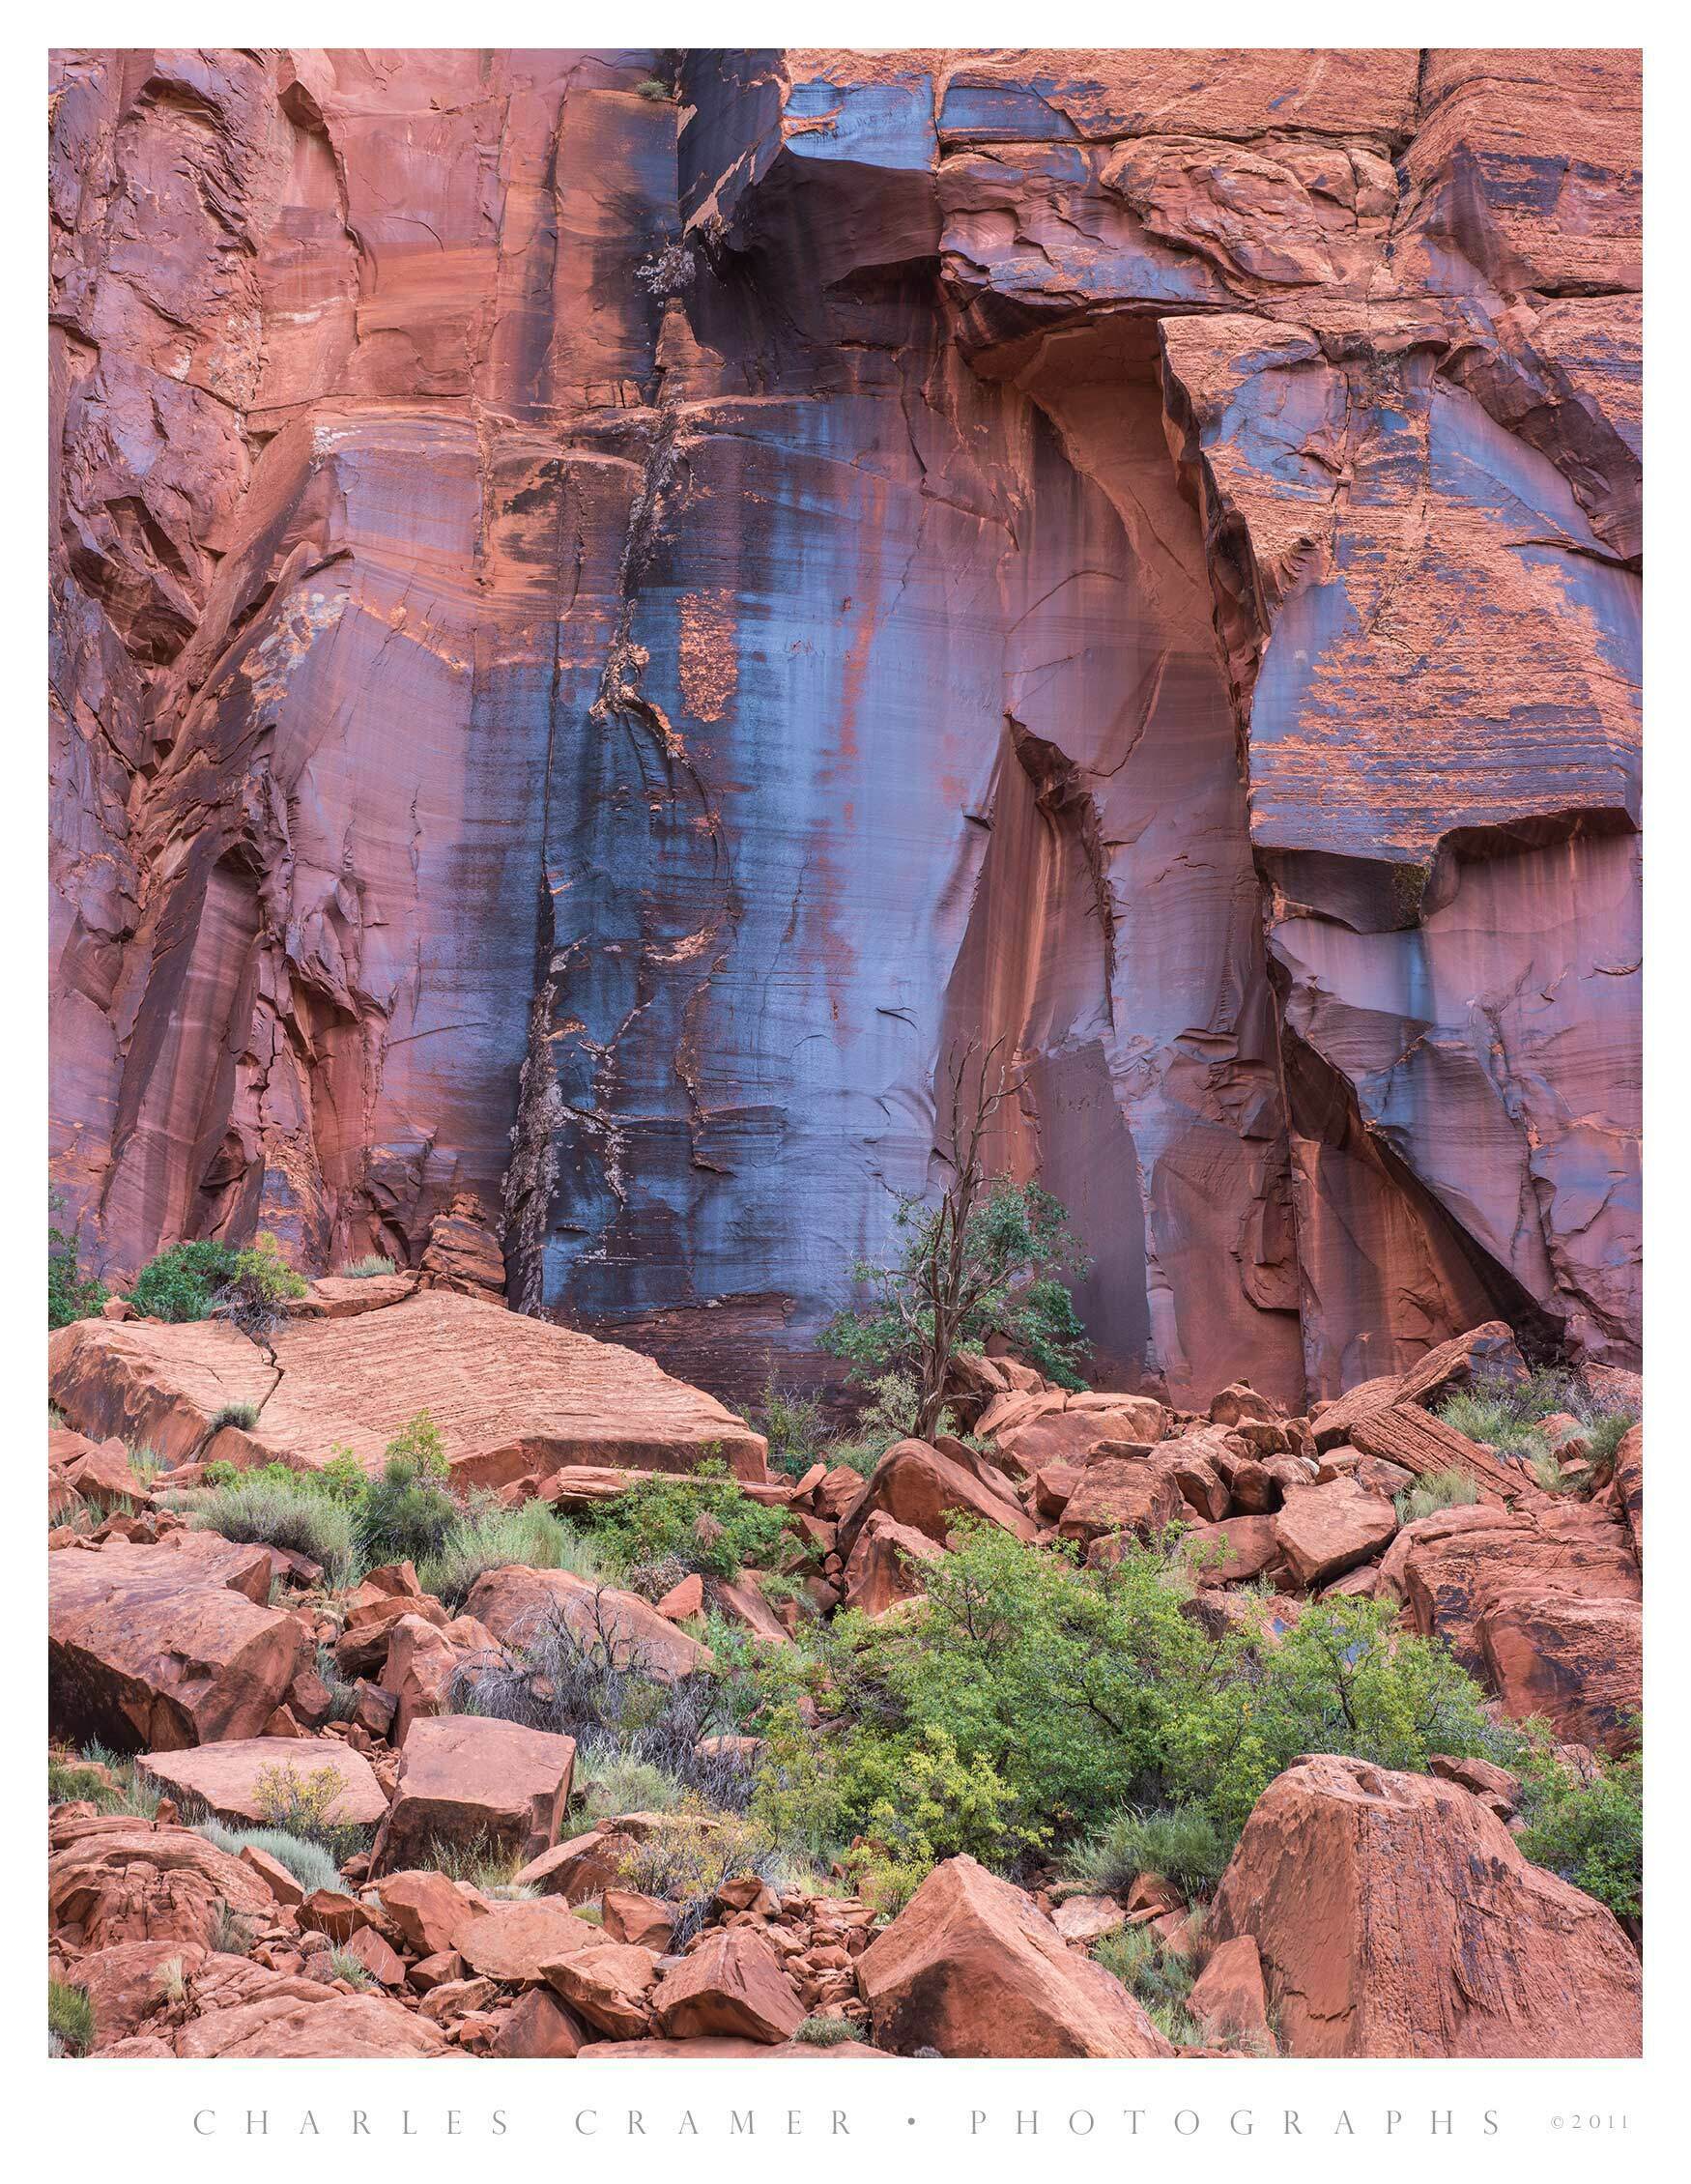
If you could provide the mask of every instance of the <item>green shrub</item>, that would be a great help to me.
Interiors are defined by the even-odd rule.
[[[74,1230],[62,1230],[50,1219],[48,1232],[48,1330],[55,1330],[81,1318],[97,1315],[110,1294],[103,1282],[94,1276],[81,1274],[78,1263],[79,1245]],[[49,1214],[61,1213],[66,1203],[61,1193],[49,1192]]]
[[[347,1948],[334,1948],[330,1951],[327,1962],[330,1977],[344,1982],[358,1990],[371,1989],[375,1983],[373,1976],[361,1960]]]
[[[592,1826],[604,1820],[637,1812],[669,1812],[678,1810],[686,1800],[686,1788],[675,1774],[655,1763],[603,1749],[590,1754],[577,1770],[575,1789],[584,1826]]]
[[[355,1715],[358,1702],[358,1691],[356,1683],[345,1679],[341,1673],[332,1645],[323,1644],[317,1648],[315,1667],[317,1675],[329,1692],[330,1704],[330,1719],[339,1721],[350,1721]]]
[[[957,1292],[962,1308],[955,1347],[979,1351],[994,1333],[1007,1338],[1047,1380],[1075,1390],[1084,1387],[1078,1371],[1087,1344],[1069,1286],[1089,1265],[1070,1230],[1066,1209],[1036,1183],[1019,1184],[1001,1174],[984,1186],[960,1218],[959,1262],[964,1271]],[[935,1323],[929,1290],[936,1246],[947,1247],[945,1225],[957,1211],[950,1194],[936,1207],[911,1197],[900,1198],[894,1220],[904,1246],[890,1263],[861,1262],[851,1268],[851,1282],[867,1293],[866,1302],[838,1311],[820,1336],[823,1348],[851,1362],[867,1380],[893,1369],[920,1378],[919,1364]]]
[[[193,1508],[189,1521],[194,1528],[208,1530],[235,1541],[266,1544],[304,1556],[323,1566],[328,1583],[336,1588],[355,1582],[359,1553],[354,1511],[317,1475],[295,1471],[278,1464],[235,1474],[228,1483],[215,1484]]]
[[[818,1460],[826,1459],[826,1431],[821,1403],[814,1396],[783,1389],[772,1374],[764,1385],[755,1416],[769,1444],[769,1462],[779,1471],[798,1479]]]
[[[308,1283],[286,1261],[274,1237],[265,1232],[237,1253],[230,1278],[214,1301],[214,1310],[260,1345],[267,1345],[272,1333],[283,1317],[287,1302],[306,1295]]]
[[[1477,1505],[1481,1499],[1479,1487],[1471,1475],[1457,1467],[1424,1474],[1414,1487],[1400,1492],[1394,1499],[1394,1507],[1400,1525],[1407,1525],[1449,1508]]]
[[[1550,1748],[1524,1753],[1519,1767],[1522,1780],[1521,1813],[1528,1825],[1516,1841],[1524,1855],[1600,1900],[1619,1917],[1636,1923],[1642,1916],[1643,1864],[1643,1762],[1638,1752],[1619,1760],[1599,1760],[1594,1777],[1589,1780],[1558,1759]]]
[[[214,1434],[228,1426],[249,1432],[258,1422],[258,1408],[249,1402],[237,1402],[221,1406],[211,1420],[211,1430]]]
[[[279,1826],[244,1827],[231,1826],[212,1817],[196,1823],[196,1831],[229,1855],[238,1856],[247,1846],[267,1854],[282,1865],[308,1894],[318,1889],[338,1890],[342,1885],[339,1866],[323,1843],[309,1840]]]
[[[387,1446],[382,1472],[364,1485],[358,1515],[359,1543],[367,1566],[409,1561],[418,1566],[441,1555],[463,1511],[461,1504],[444,1488],[449,1470],[440,1433],[427,1411],[417,1413]]]
[[[818,1635],[817,1663],[805,1672],[828,1733],[811,1732],[791,1703],[770,1711],[754,1804],[780,1839],[826,1848],[885,1837],[889,1863],[903,1861],[898,1838],[1001,1863],[1024,1851],[1068,1845],[1129,1808],[1195,1808],[1216,1824],[1199,1862],[1226,1855],[1260,1791],[1304,1752],[1349,1752],[1384,1767],[1423,1769],[1432,1752],[1483,1753],[1489,1732],[1478,1688],[1438,1645],[1398,1630],[1392,1604],[1344,1598],[1312,1603],[1297,1625],[1273,1645],[1251,1626],[1212,1638],[1181,1611],[1190,1581],[1173,1559],[1132,1541],[1111,1569],[1082,1570],[1068,1554],[1022,1544],[995,1527],[959,1525],[949,1556],[921,1571],[925,1595],[912,1611],[880,1624],[848,1614]],[[929,1777],[912,1791],[913,1765]]]
[[[58,2043],[55,2052],[78,2058],[87,2055],[95,2045],[97,2030],[93,2003],[86,1990],[72,1983],[49,1978],[49,2043]]]
[[[1210,1891],[1225,1870],[1230,1848],[1215,1818],[1203,1809],[1189,1805],[1160,1812],[1120,1811],[1081,1840],[1063,1860],[1066,1880],[1107,1894],[1125,1897],[1139,1875],[1156,1874],[1170,1882],[1189,1897]]]
[[[158,1253],[140,1273],[129,1291],[129,1300],[139,1314],[181,1324],[209,1317],[215,1298],[234,1276],[237,1254],[233,1248],[217,1239],[199,1239],[177,1244]]]
[[[831,1446],[826,1453],[830,1465],[846,1465],[867,1479],[890,1448],[912,1435],[921,1396],[914,1377],[904,1371],[888,1371],[869,1382],[870,1400],[860,1412],[853,1435]],[[938,1429],[948,1430],[953,1422],[949,1413],[942,1415]]]
[[[419,1584],[456,1614],[478,1579],[486,1570],[514,1566],[567,1569],[590,1582],[602,1582],[603,1574],[594,1547],[543,1502],[533,1498],[508,1509],[490,1500],[456,1516],[439,1551],[417,1565]]]
[[[1177,1952],[1165,1950],[1159,1935],[1150,1925],[1123,1926],[1096,1942],[1092,1957],[1113,1974],[1149,2011],[1171,2007],[1183,2011],[1194,1982],[1194,1972],[1189,1962]],[[1183,2040],[1176,2044],[1202,2044],[1201,2037],[1198,2041]]]
[[[1582,1421],[1583,1432],[1591,1460],[1599,1473],[1612,1468],[1621,1438],[1638,1422],[1637,1413],[1623,1407],[1594,1413]]]
[[[94,1740],[80,1753],[48,1751],[48,1804],[89,1800],[102,1813],[127,1815],[150,1821],[155,1817],[160,1795],[155,1783],[139,1776],[134,1757],[119,1755]]]
[[[369,1254],[356,1260],[340,1270],[344,1278],[366,1279],[391,1275],[397,1270],[392,1258],[378,1254]]]
[[[674,1566],[677,1575],[692,1571],[731,1580],[744,1566],[767,1567],[803,1543],[785,1509],[768,1508],[746,1495],[719,1456],[705,1461],[688,1476],[656,1474],[608,1504],[593,1520],[593,1537],[609,1563],[627,1575],[662,1565]]]
[[[644,99],[653,102],[670,101],[672,97],[670,87],[658,78],[647,78],[642,80],[636,87],[637,94]]]
[[[793,2030],[792,2039],[804,2044],[824,2047],[857,2039],[857,2032],[850,2021],[841,2016],[822,2014],[812,2014]]]

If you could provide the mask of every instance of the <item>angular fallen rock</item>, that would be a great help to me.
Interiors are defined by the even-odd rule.
[[[943,1559],[945,1550],[925,1533],[913,1527],[901,1524],[883,1510],[871,1511],[858,1534],[844,1569],[846,1606],[874,1619],[899,1603],[923,1593],[922,1567]]]
[[[566,1570],[509,1566],[486,1571],[473,1586],[465,1607],[503,1646],[519,1648],[559,1620],[595,1657],[612,1659],[617,1667],[667,1682],[713,1668],[714,1658],[709,1650],[670,1623],[654,1607],[632,1593],[591,1583]]]
[[[316,1468],[340,1445],[375,1471],[388,1443],[416,1412],[427,1409],[440,1430],[455,1482],[491,1487],[576,1463],[688,1473],[717,1455],[742,1480],[766,1480],[766,1442],[734,1414],[635,1351],[444,1289],[428,1289],[354,1316],[292,1318],[273,1337],[273,1368],[255,1345],[219,1320],[187,1323],[79,1321],[56,1334],[49,1344],[49,1391],[71,1426],[99,1440],[113,1434],[176,1462],[210,1449],[214,1419],[227,1404],[249,1403],[259,1416],[239,1437],[242,1460]]]
[[[287,1792],[289,1774],[300,1787],[329,1767],[340,1777],[341,1787],[322,1816],[336,1825],[376,1826],[387,1814],[388,1800],[365,1756],[341,1739],[258,1738],[215,1742],[186,1751],[149,1753],[137,1761],[137,1769],[176,1798],[185,1811],[194,1799],[217,1818],[237,1825],[266,1825],[277,1819],[274,1795]]]
[[[428,1864],[428,1849],[435,1841],[463,1846],[481,1840],[531,1859],[554,1845],[572,1779],[575,1747],[573,1739],[490,1717],[451,1715],[415,1720],[403,1746],[394,1798],[372,1852],[371,1873]]]
[[[590,2036],[574,2014],[546,1987],[533,1987],[524,1994],[502,2023],[491,2052],[498,2056],[519,2059],[570,2059],[579,2055]]]
[[[575,1951],[545,1967],[543,1976],[576,2015],[610,2039],[638,2039],[650,2026],[649,1998],[658,1977],[658,1959],[653,1952],[636,1945],[607,1941],[596,1935],[594,1946]]]
[[[1275,1538],[1294,1578],[1305,1589],[1327,1583],[1383,1551],[1400,1528],[1392,1503],[1368,1492],[1348,1476],[1289,1490],[1273,1520]]]
[[[669,2038],[731,2037],[771,2044],[790,2038],[806,2015],[775,1948],[752,1926],[739,1925],[714,1930],[658,1983],[651,2001],[653,2019],[659,2032]]]
[[[1507,1829],[1466,1790],[1432,1777],[1390,1772],[1352,1759],[1324,1756],[1302,1761],[1275,1779],[1257,1801],[1213,1902],[1205,1933],[1216,1941],[1253,1936],[1276,2010],[1282,2052],[1293,2056],[1591,2057],[1634,2055],[1641,2051],[1640,1961],[1607,1908],[1524,1858]]]
[[[542,1896],[532,1899],[492,1903],[482,1914],[458,1927],[453,1946],[471,1971],[505,1983],[532,1984],[544,1977],[544,1966],[604,1942],[599,1929],[577,1917],[559,1896]]]
[[[471,1921],[484,1915],[481,1905],[473,1904],[449,1877],[433,1869],[396,1869],[384,1875],[375,1890],[383,1914],[408,1947],[422,1958],[455,1951],[458,1938]]]
[[[920,1532],[944,1546],[953,1524],[960,1517],[984,1518],[1025,1540],[1033,1539],[1037,1527],[1010,1495],[1008,1480],[1003,1492],[992,1489],[968,1469],[926,1443],[909,1438],[890,1448],[839,1523],[838,1552],[848,1562],[862,1528],[874,1512],[882,1511],[900,1525]]]
[[[1636,1598],[1582,1598],[1567,1593],[1542,1593],[1531,1583],[1494,1582],[1487,1590],[1475,1631],[1487,1681],[1514,1719],[1545,1716],[1563,1740],[1600,1747],[1618,1755],[1636,1743],[1636,1720],[1642,1709],[1643,1603]]]
[[[49,1715],[54,1731],[81,1743],[97,1738],[120,1750],[176,1751],[219,1740],[256,1738],[263,1733],[310,1652],[304,1631],[292,1616],[257,1604],[240,1588],[258,1575],[268,1595],[271,1566],[266,1549],[235,1549],[210,1534],[183,1535],[184,1544],[138,1545],[126,1542],[53,1554],[48,1563]],[[188,1547],[187,1540],[205,1541],[223,1555]]]
[[[1071,1947],[1023,1891],[990,1874],[970,1857],[948,1858],[926,1878],[904,1908],[858,1958],[859,1988],[870,2008],[876,2044],[906,2055],[927,2046],[947,2056],[1122,2057],[1168,2056],[1174,2052],[1129,1991],[1105,1969]]]
[[[237,2006],[198,2017],[175,2036],[175,2054],[185,2058],[265,2059],[426,2058],[452,2052],[441,2029],[392,1997],[369,1994],[345,1995],[308,1981],[281,1979],[270,1994]]]
[[[211,1946],[222,1910],[264,1922],[274,1914],[274,1899],[259,1875],[192,1829],[172,1825],[158,1826],[130,1816],[94,1814],[68,1808],[53,1815],[49,1825],[48,1929],[85,1948],[102,1948],[130,1941],[164,1940]]]
[[[1642,1568],[1644,1503],[1642,1450],[1642,1427],[1634,1424],[1623,1436],[1617,1450],[1615,1461],[1615,1496],[1631,1540],[1636,1557]]]
[[[1185,1514],[1185,1501],[1172,1465],[1166,1459],[1097,1456],[1083,1468],[1079,1482],[1064,1508],[1058,1526],[1059,1537],[1086,1543],[1108,1535],[1132,1533],[1143,1539],[1157,1538]]]
[[[1265,2055],[1274,2053],[1261,1962],[1255,1940],[1248,1934],[1221,1941],[1213,1948],[1186,2001],[1188,2012],[1203,2026],[1212,2039]]]

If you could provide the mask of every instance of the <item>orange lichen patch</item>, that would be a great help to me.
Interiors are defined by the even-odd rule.
[[[726,589],[690,592],[681,601],[678,673],[684,706],[689,715],[705,724],[721,720],[733,702],[738,676],[736,639],[737,623],[733,592]]]

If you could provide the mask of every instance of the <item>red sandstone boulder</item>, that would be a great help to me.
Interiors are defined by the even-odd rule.
[[[1274,2053],[1261,1962],[1253,1936],[1243,1935],[1219,1942],[1210,1953],[1189,1995],[1186,2006],[1191,2016],[1203,2025],[1212,2039],[1265,2055]]]
[[[1018,1423],[998,1427],[994,1437],[997,1451],[1026,1475],[1058,1463],[1084,1465],[1102,1446],[1112,1441],[1148,1445],[1160,1441],[1167,1423],[1167,1411],[1154,1398],[1123,1395],[1070,1403],[1060,1410],[1047,1409]]]
[[[1274,1515],[1259,1514],[1230,1517],[1217,1524],[1192,1526],[1182,1537],[1181,1550],[1204,1587],[1247,1583],[1278,1567],[1284,1560]]]
[[[879,2045],[903,2054],[931,2046],[943,2055],[1014,2057],[1165,2056],[1173,2052],[1130,1993],[1109,1972],[1070,1947],[1025,1893],[965,1856],[949,1859],[931,1873],[900,1913],[858,1958],[858,1977]]]
[[[665,1972],[652,1997],[653,2019],[660,2033],[671,2038],[737,2037],[771,2044],[790,2038],[806,2014],[773,1946],[751,1926],[713,1929],[680,1963]]]
[[[1273,1522],[1275,1539],[1295,1580],[1309,1589],[1328,1582],[1381,1552],[1399,1529],[1392,1503],[1371,1494],[1347,1477],[1289,1490]]]
[[[634,1594],[590,1583],[568,1571],[510,1566],[487,1571],[476,1581],[466,1604],[468,1613],[483,1624],[502,1646],[520,1647],[555,1620],[566,1625],[586,1646],[613,1646],[620,1665],[667,1682],[713,1667],[712,1653]]]
[[[592,1944],[545,1965],[543,1975],[576,2016],[607,2037],[618,2040],[641,2038],[650,2026],[650,1999],[658,1975],[658,1959],[653,1952],[634,1945],[608,1941],[596,1934]]]
[[[923,1531],[897,1522],[882,1509],[870,1513],[859,1532],[845,1567],[845,1604],[873,1618],[884,1614],[888,1609],[922,1593],[921,1566],[941,1560],[945,1550]]]
[[[490,2051],[496,2056],[517,2059],[570,2059],[579,2055],[589,2036],[576,2017],[546,1987],[533,1987],[522,1996],[501,2025]]]
[[[222,1909],[261,1921],[273,1915],[274,1899],[257,1874],[191,1829],[171,1825],[157,1826],[124,1815],[101,1816],[76,1806],[55,1812],[49,1824],[48,1921],[51,1931],[76,1948],[100,1948],[144,1940],[210,1945]]]
[[[600,1930],[576,1916],[559,1896],[546,1896],[491,1903],[483,1913],[457,1927],[452,1945],[471,1972],[505,1983],[533,1984],[546,1975],[543,1967],[582,1950],[602,1944]]]
[[[602,1899],[603,1935],[608,1940],[644,1948],[660,1956],[667,1953],[673,1941],[677,1915],[676,1905],[625,1888],[606,1887]]]
[[[309,1981],[283,1979],[254,2000],[201,2016],[176,2035],[175,2054],[188,2058],[259,2059],[427,2058],[451,2053],[443,2032],[410,2008],[387,1997],[369,1994],[346,1995]]]
[[[412,1951],[425,1958],[456,1951],[457,1940],[470,1921],[485,1914],[448,1877],[435,1870],[392,1870],[382,1877],[376,1891],[383,1915]]]
[[[138,1770],[174,1796],[185,1809],[195,1800],[216,1817],[237,1825],[261,1825],[277,1817],[274,1796],[287,1792],[289,1775],[300,1787],[328,1768],[340,1777],[340,1787],[323,1816],[336,1825],[375,1827],[386,1815],[388,1801],[366,1757],[342,1739],[269,1737],[214,1743],[180,1752],[148,1754],[138,1762]]]
[[[372,1852],[372,1872],[425,1863],[429,1846],[437,1841],[466,1845],[481,1837],[533,1858],[556,1842],[559,1818],[569,1794],[575,1750],[573,1740],[502,1720],[475,1716],[446,1716],[414,1721],[402,1750],[394,1799]]]
[[[1079,1482],[1064,1508],[1058,1528],[1061,1537],[1088,1543],[1106,1535],[1132,1533],[1145,1539],[1158,1537],[1183,1515],[1186,1505],[1172,1466],[1165,1458],[1140,1460],[1099,1455],[1083,1469]]]
[[[1643,1605],[1632,1597],[1588,1599],[1558,1592],[1541,1594],[1530,1579],[1520,1584],[1495,1583],[1489,1587],[1474,1631],[1489,1684],[1514,1718],[1544,1715],[1563,1739],[1620,1752],[1636,1742],[1636,1718],[1642,1707]]]
[[[1631,1540],[1636,1558],[1642,1567],[1643,1506],[1642,1426],[1635,1425],[1626,1432],[1617,1449],[1615,1463],[1615,1496]]]
[[[1037,1527],[1008,1493],[991,1488],[970,1471],[924,1442],[908,1439],[890,1448],[839,1524],[838,1550],[847,1563],[868,1518],[878,1511],[944,1545],[953,1522],[960,1516],[983,1518],[1014,1533],[1019,1538],[1031,1541]]]
[[[1277,2010],[1282,2051],[1291,2055],[1466,2057],[1632,2055],[1641,2052],[1641,1982],[1639,1961],[1612,1914],[1593,1899],[1525,1860],[1506,1828],[1467,1791],[1431,1777],[1388,1772],[1352,1759],[1320,1757],[1303,1760],[1273,1782],[1256,1804],[1215,1899],[1205,1932],[1217,1941],[1253,1936]]]
[[[244,1589],[258,1579],[268,1596],[271,1562],[265,1549],[237,1549],[208,1534],[196,1534],[181,1544],[134,1545],[128,1542],[54,1554],[48,1566],[49,1710],[54,1729],[80,1741],[97,1737],[122,1749],[177,1750],[220,1739],[259,1737],[283,1700],[309,1650],[304,1633],[293,1617],[254,1603]]]

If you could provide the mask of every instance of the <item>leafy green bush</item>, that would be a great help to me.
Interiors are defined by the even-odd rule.
[[[478,1579],[488,1569],[516,1566],[537,1568],[565,1568],[590,1582],[601,1582],[604,1574],[593,1547],[543,1502],[533,1498],[508,1509],[491,1499],[457,1515],[439,1551],[417,1565],[419,1584],[456,1614]]]
[[[816,1736],[791,1705],[772,1709],[754,1803],[783,1839],[824,1847],[883,1838],[889,1864],[905,1862],[901,1844],[920,1834],[938,1856],[960,1850],[999,1864],[1024,1851],[1071,1843],[1130,1806],[1197,1808],[1217,1825],[1204,1862],[1229,1852],[1258,1794],[1304,1752],[1349,1752],[1385,1767],[1423,1769],[1432,1752],[1482,1753],[1489,1731],[1478,1688],[1439,1646],[1398,1630],[1392,1604],[1346,1598],[1312,1603],[1294,1629],[1271,1644],[1252,1626],[1211,1637],[1181,1611],[1190,1581],[1172,1559],[1132,1541],[1111,1569],[1080,1569],[1067,1554],[1020,1543],[995,1527],[963,1525],[944,1562],[924,1567],[921,1604],[888,1624],[846,1615],[819,1636],[817,1660],[806,1674],[828,1733]],[[913,1766],[928,1774],[918,1797],[910,1792]]]
[[[318,1889],[338,1890],[342,1885],[339,1868],[327,1847],[278,1826],[247,1827],[231,1826],[213,1817],[196,1823],[196,1831],[228,1854],[236,1856],[248,1846],[276,1859],[309,1894]]]
[[[1063,1205],[1039,1186],[998,1176],[962,1218],[960,1252],[967,1273],[956,1347],[980,1350],[993,1333],[1004,1336],[1048,1379],[1073,1390],[1084,1387],[1078,1369],[1087,1346],[1068,1283],[1086,1271],[1087,1261],[1074,1239]],[[851,1269],[851,1282],[869,1293],[865,1304],[841,1309],[822,1332],[822,1347],[852,1362],[867,1380],[890,1369],[914,1370],[932,1323],[926,1269],[949,1208],[902,1197],[893,1218],[904,1246],[892,1263],[860,1262]]]
[[[1457,1467],[1424,1474],[1415,1486],[1394,1496],[1394,1508],[1400,1525],[1407,1525],[1449,1508],[1477,1505],[1481,1498],[1478,1486],[1471,1475]]]
[[[1165,1878],[1189,1897],[1210,1891],[1224,1871],[1230,1848],[1214,1816],[1200,1808],[1188,1805],[1160,1812],[1119,1811],[1081,1840],[1062,1862],[1065,1879],[1106,1894],[1125,1896],[1140,1875],[1151,1874]]]
[[[49,2044],[56,2053],[77,2057],[86,2056],[95,2045],[97,2030],[93,2002],[86,1990],[72,1983],[49,1978]]]
[[[426,1410],[416,1414],[387,1446],[382,1473],[365,1483],[358,1511],[359,1545],[367,1566],[409,1561],[418,1565],[441,1556],[463,1512],[461,1504],[444,1488],[449,1469],[439,1429]]]
[[[1523,1753],[1517,1763],[1522,1782],[1521,1812],[1528,1825],[1517,1840],[1523,1854],[1601,1901],[1619,1917],[1636,1923],[1642,1916],[1643,1866],[1643,1761],[1638,1751],[1619,1760],[1599,1760],[1594,1777],[1589,1780],[1556,1758],[1546,1739]]]
[[[793,2030],[792,2039],[804,2044],[824,2047],[857,2039],[857,2032],[850,2021],[843,2017],[829,2014],[812,2014]]]
[[[231,1475],[225,1482],[217,1482],[190,1512],[190,1524],[235,1541],[266,1544],[301,1555],[323,1566],[328,1583],[336,1588],[356,1582],[359,1540],[353,1508],[318,1474],[296,1472],[279,1463]]]
[[[671,1476],[657,1473],[607,1505],[592,1520],[592,1537],[609,1563],[626,1575],[661,1565],[731,1580],[745,1566],[771,1567],[803,1542],[785,1509],[768,1508],[747,1495],[720,1457],[705,1460],[693,1474]]]
[[[143,1315],[182,1324],[210,1316],[216,1297],[234,1276],[237,1254],[233,1248],[217,1239],[199,1239],[174,1245],[163,1250],[143,1268],[129,1291],[129,1302]]]
[[[825,1422],[821,1403],[814,1396],[783,1389],[772,1374],[765,1382],[755,1416],[769,1444],[769,1462],[779,1471],[798,1479],[816,1462],[827,1458]]]
[[[50,1331],[99,1313],[110,1293],[99,1278],[79,1272],[78,1244],[74,1230],[65,1231],[50,1221],[48,1231],[48,1325]],[[66,1203],[61,1193],[49,1193],[49,1214],[61,1213]]]
[[[79,1801],[90,1801],[102,1813],[127,1815],[151,1821],[155,1816],[160,1795],[155,1782],[139,1776],[133,1756],[118,1755],[95,1740],[82,1752],[48,1751],[48,1803],[53,1804]]]
[[[914,1379],[906,1372],[892,1371],[878,1375],[869,1383],[870,1401],[860,1412],[853,1436],[834,1444],[826,1452],[830,1465],[846,1465],[867,1479],[890,1448],[912,1435],[921,1396]],[[939,1421],[939,1430],[948,1430],[953,1422],[948,1412]]]

